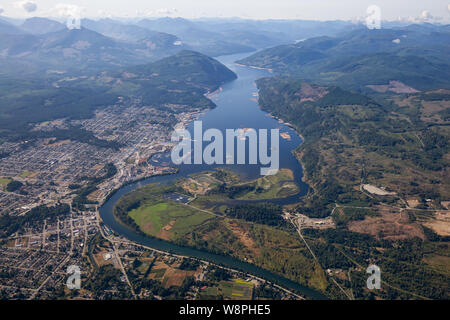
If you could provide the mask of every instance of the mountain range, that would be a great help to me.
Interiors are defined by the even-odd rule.
[[[385,85],[392,81],[399,81],[415,90],[425,90],[446,87],[450,86],[450,34],[448,26],[422,27],[413,24],[412,26],[393,29],[370,30],[365,28],[352,31],[339,36],[331,37],[317,37],[293,44],[278,46],[264,50],[237,62],[245,65],[269,69],[279,74],[293,76],[317,83],[339,85],[350,89],[367,90],[368,85]]]
[[[251,52],[261,48],[269,47],[316,35],[331,35],[355,28],[354,24],[342,22],[316,22],[279,20],[267,21],[256,21],[239,19],[199,20],[190,20],[178,18],[143,19],[139,21],[121,21],[107,18],[97,20],[81,19],[81,30],[70,30],[60,22],[46,18],[33,17],[22,22],[16,20],[0,19],[0,74],[11,74],[17,72],[24,74],[44,74],[50,71],[56,71],[60,73],[85,72],[95,72],[105,69],[113,69],[117,67],[147,63],[175,54],[183,50],[193,50],[213,57],[222,55]]]
[[[70,78],[63,78],[54,82],[50,82],[34,79],[0,77],[0,126],[2,130],[0,134],[0,140],[23,139],[28,136],[33,124],[45,121],[64,118],[69,119],[83,119],[92,117],[94,110],[134,100],[134,104],[151,106],[166,109],[166,105],[181,105],[185,110],[211,108],[215,107],[213,102],[205,97],[206,93],[216,90],[220,85],[237,78],[233,72],[217,61],[200,53],[189,51],[182,51],[177,54],[152,63],[131,67],[126,67],[107,72],[103,72],[90,76],[74,76]],[[29,138],[33,137],[32,133]]]

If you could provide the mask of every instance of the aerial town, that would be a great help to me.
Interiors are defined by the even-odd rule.
[[[153,155],[163,153],[171,148],[170,135],[174,127],[182,128],[197,117],[199,112],[175,113],[176,119],[151,107],[131,107],[112,106],[96,113],[93,119],[69,121],[64,119],[37,125],[35,129],[43,131],[78,126],[92,133],[99,139],[117,143],[120,147],[116,150],[77,141],[53,138],[41,139],[38,143],[26,146],[22,143],[2,143],[0,153],[9,155],[0,160],[0,176],[4,177],[0,193],[0,215],[21,216],[40,206],[65,206],[66,210],[63,214],[33,221],[6,238],[2,239],[0,250],[0,297],[11,299],[60,299],[64,298],[95,299],[127,298],[132,299],[158,299],[173,298],[180,293],[184,299],[206,298],[211,290],[213,298],[222,293],[224,285],[229,290],[223,295],[227,299],[249,299],[261,297],[268,294],[282,299],[300,299],[298,295],[259,278],[197,260],[185,270],[183,265],[191,259],[144,247],[117,236],[100,220],[97,208],[112,191],[125,184],[156,175],[173,172],[175,169],[162,162],[158,167],[148,161]],[[77,190],[105,174],[105,165],[113,163],[117,173],[106,179],[102,180],[94,191],[86,195],[87,200],[82,209],[72,207],[73,200],[77,197]],[[68,266],[80,267],[82,290],[69,290],[66,283],[70,275],[67,271]],[[118,277],[108,283],[94,283],[100,273],[104,275],[113,274]],[[6,187],[11,180],[21,182],[21,187],[15,191],[7,191]],[[170,287],[183,288],[183,292],[172,292]],[[186,279],[195,279],[186,285]],[[150,281],[144,287],[142,281]],[[168,106],[170,110],[178,106]]]
[[[0,249],[0,266],[1,270],[0,298],[19,299],[61,299],[65,298],[82,299],[147,299],[158,300],[180,298],[190,300],[220,297],[233,300],[266,298],[289,299],[302,299],[302,297],[281,287],[257,277],[234,270],[214,265],[210,263],[164,252],[133,243],[117,236],[106,226],[99,221],[95,211],[77,212],[71,210],[61,218],[50,218],[18,232],[3,240]],[[80,269],[81,285],[80,290],[70,290],[67,284],[70,274],[67,269],[71,266],[76,266]]]
[[[270,315],[277,319],[292,306],[302,313],[309,300],[357,301],[450,300],[450,5],[443,0],[379,0],[377,4],[351,0],[341,1],[243,0],[237,5],[215,0],[187,2],[178,0],[153,1],[92,1],[16,0],[0,2],[0,299],[13,306],[17,301],[90,300],[146,300],[141,305],[186,316],[239,315]],[[315,315],[323,310],[313,303]]]
[[[81,186],[91,178],[99,176],[107,163],[113,163],[117,168],[119,174],[109,181],[102,185],[99,192],[89,196],[98,201],[112,190],[121,184],[174,170],[165,166],[154,167],[148,161],[152,155],[166,151],[171,147],[170,136],[172,129],[171,119],[181,124],[190,122],[194,113],[178,113],[175,120],[169,117],[162,112],[151,107],[129,107],[124,109],[119,106],[113,106],[96,114],[95,118],[81,121],[70,121],[60,120],[38,125],[35,130],[49,130],[57,128],[63,129],[69,126],[78,126],[94,134],[98,139],[112,141],[120,146],[119,150],[97,146],[87,143],[70,140],[58,140],[54,138],[42,139],[34,145],[26,145],[26,143],[5,143],[0,146],[0,154],[8,155],[0,160],[0,177],[3,177],[0,194],[0,215],[8,212],[18,214],[25,212],[36,206],[55,203],[59,201],[70,202],[74,196],[70,186]],[[12,180],[20,182],[23,186],[15,192],[6,192],[6,185]]]

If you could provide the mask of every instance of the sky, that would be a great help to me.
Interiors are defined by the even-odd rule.
[[[360,20],[365,17],[367,8],[371,5],[377,5],[381,10],[381,20],[396,20],[400,19],[413,22],[433,22],[450,23],[450,0],[306,0],[168,0],[0,0],[0,15],[25,18],[36,16],[63,17],[75,12],[85,17],[161,17],[165,16],[190,18],[213,17],[238,17],[252,19],[296,19],[319,20]]]

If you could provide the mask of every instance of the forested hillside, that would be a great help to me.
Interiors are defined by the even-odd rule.
[[[448,93],[440,92],[412,95],[408,98],[401,96],[385,101],[376,101],[363,95],[338,88],[310,85],[302,81],[288,78],[265,78],[256,82],[260,90],[259,103],[264,110],[292,124],[306,139],[296,152],[304,167],[307,179],[316,192],[307,200],[303,211],[313,216],[328,216],[335,202],[344,203],[355,201],[372,202],[374,201],[357,191],[363,182],[386,186],[400,196],[390,199],[394,204],[401,198],[417,197],[421,199],[434,199],[439,207],[439,201],[449,199],[448,168],[450,163],[447,156],[450,151],[447,109]],[[429,114],[431,106],[427,100],[432,100],[435,106],[441,106],[433,115],[434,119],[424,118]]]
[[[450,87],[450,59],[449,52],[450,34],[446,27],[437,27],[430,30],[423,26],[412,27],[376,30],[360,29],[334,37],[316,37],[295,44],[283,45],[261,51],[238,62],[246,65],[269,69],[279,74],[292,76],[326,85],[336,85],[350,89],[372,93],[376,92],[366,87],[372,85],[387,85],[392,81],[400,81],[404,86],[396,91],[415,92],[412,90],[429,90]]]

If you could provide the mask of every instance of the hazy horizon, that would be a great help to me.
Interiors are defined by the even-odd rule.
[[[58,0],[10,1],[0,0],[0,16],[14,18],[46,17],[57,18],[63,18],[68,12],[79,11],[82,18],[139,18],[180,17],[189,19],[210,18],[235,18],[260,20],[271,19],[327,20],[361,21],[365,18],[367,8],[371,5],[378,5],[381,10],[381,19],[387,21],[398,21],[416,23],[426,22],[439,23],[450,23],[450,2],[446,0],[438,0],[430,1],[424,4],[423,1],[394,1],[382,0],[378,1],[368,0],[353,1],[349,0],[336,1],[332,0],[321,0],[313,2],[298,0],[278,0],[274,11],[274,2],[269,0],[242,0],[238,1],[232,0],[227,2],[212,0],[196,0],[193,4],[180,0],[153,1],[149,3],[143,0],[130,0],[126,2],[115,0],[110,1],[102,0],[89,1],[85,0],[75,0],[64,2]]]

